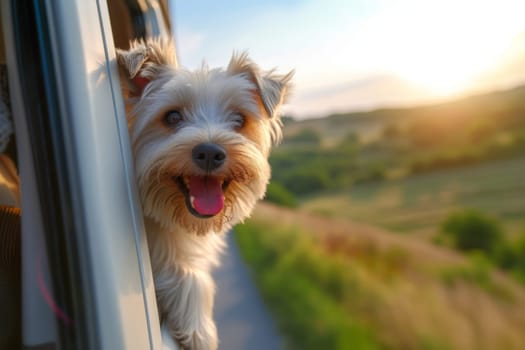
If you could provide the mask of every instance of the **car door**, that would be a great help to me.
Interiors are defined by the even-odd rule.
[[[153,280],[140,209],[137,198],[127,128],[116,65],[111,23],[106,0],[58,0],[40,1],[18,0],[2,2],[2,22],[9,79],[12,113],[15,124],[19,171],[21,180],[22,226],[22,328],[24,349],[159,349],[163,346],[157,313]]]

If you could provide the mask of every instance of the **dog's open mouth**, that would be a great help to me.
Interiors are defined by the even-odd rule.
[[[208,175],[209,176],[180,176],[174,177],[174,181],[177,183],[181,191],[185,196],[186,205],[191,214],[200,218],[209,218],[214,216],[221,212],[224,207],[224,192],[229,184],[229,181]]]

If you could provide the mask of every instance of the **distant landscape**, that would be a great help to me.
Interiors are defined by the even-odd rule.
[[[288,191],[290,203],[325,216],[341,216],[379,225],[399,232],[422,231],[430,232],[447,213],[461,207],[471,207],[486,211],[504,221],[511,232],[519,231],[525,219],[525,135],[525,86],[511,90],[476,96],[444,104],[402,109],[386,109],[368,112],[335,115],[320,119],[301,121],[285,120],[285,142],[272,153],[273,181],[267,199],[279,203],[275,196]]]
[[[276,316],[291,349],[525,349],[525,318],[514,310],[525,310],[525,90],[524,86],[435,105],[334,115],[323,118],[302,121],[284,118],[284,143],[274,150],[270,159],[274,173],[265,204],[261,205],[253,219],[238,227],[236,237],[246,261],[251,265],[263,295]]]

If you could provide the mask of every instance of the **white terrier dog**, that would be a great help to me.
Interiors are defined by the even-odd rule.
[[[216,349],[218,344],[216,328],[212,318],[212,311],[215,288],[209,269],[219,264],[219,256],[224,244],[224,233],[235,224],[249,216],[256,202],[264,196],[270,176],[270,168],[267,159],[271,146],[281,138],[281,126],[279,108],[284,99],[293,73],[282,75],[261,71],[245,54],[233,55],[227,69],[203,69],[191,71],[178,67],[174,47],[171,41],[158,39],[134,42],[128,51],[117,50],[118,61],[123,77],[125,91],[129,98],[127,112],[139,189],[144,213],[161,322],[184,348],[201,350]]]

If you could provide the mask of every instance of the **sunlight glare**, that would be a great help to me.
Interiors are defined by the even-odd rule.
[[[495,69],[504,57],[506,51],[510,46],[516,32],[515,21],[511,21],[509,17],[518,13],[503,13],[504,4],[497,5],[493,3],[489,6],[486,2],[458,1],[443,1],[438,3],[407,1],[404,6],[389,9],[374,19],[368,26],[370,32],[365,35],[369,40],[387,39],[387,47],[377,48],[377,52],[369,52],[368,55],[379,55],[387,71],[442,96],[449,96],[471,88],[476,78],[488,70]]]

